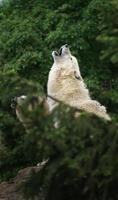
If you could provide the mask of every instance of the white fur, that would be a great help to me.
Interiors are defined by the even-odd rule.
[[[54,59],[54,63],[49,73],[47,88],[47,93],[54,98],[59,100],[73,107],[84,110],[88,112],[91,112],[107,120],[111,120],[109,116],[106,112],[106,108],[96,101],[91,99],[88,89],[87,89],[83,80],[80,73],[79,66],[77,60],[74,56],[72,56],[70,51],[69,48],[66,45],[62,46],[62,52],[61,56],[59,56],[54,52],[53,51],[52,55]],[[58,103],[50,98],[46,98],[49,105],[50,111],[52,111],[57,104],[58,106]]]

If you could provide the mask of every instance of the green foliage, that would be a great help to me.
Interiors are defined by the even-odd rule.
[[[6,180],[15,175],[18,170],[26,166],[35,164],[45,159],[49,158],[49,162],[44,170],[35,177],[33,175],[25,190],[25,195],[33,197],[40,192],[47,199],[87,199],[93,200],[97,199],[104,200],[117,199],[117,177],[118,179],[117,169],[118,161],[116,157],[117,142],[116,123],[118,116],[118,77],[117,75],[118,71],[117,67],[118,61],[118,50],[117,46],[118,40],[118,29],[117,25],[118,17],[118,7],[117,0],[75,0],[71,1],[61,0],[59,1],[55,0],[51,1],[47,0],[4,0],[0,5],[0,180]],[[42,95],[46,94],[46,87],[48,75],[52,63],[51,52],[65,43],[69,44],[73,54],[78,58],[81,72],[93,99],[99,100],[102,104],[106,105],[114,122],[110,124],[108,124],[93,116],[82,114],[79,120],[73,117],[73,109],[62,107],[58,109],[49,117],[45,117],[41,107],[33,113],[25,113],[28,118],[31,118],[32,124],[32,128],[27,133],[24,127],[16,118],[15,111],[12,110],[10,105],[13,97],[23,95],[27,95],[31,96],[35,94]],[[55,119],[60,118],[60,127],[56,130],[53,125]]]
[[[118,32],[118,28],[117,24],[118,16],[118,4],[117,0],[113,0],[107,5],[106,5],[104,10],[102,10],[101,14],[103,17],[103,19],[102,23],[103,23],[101,27],[101,33],[98,37],[98,41],[99,39],[103,44],[104,42],[104,49],[102,50],[102,54],[101,58],[106,60],[106,62],[110,62],[114,64],[117,64],[118,62],[118,45],[117,47],[118,40],[118,36],[117,38]]]
[[[29,82],[26,80],[22,78],[22,79],[14,73],[9,72],[11,73],[1,73],[0,76],[0,141],[1,145],[0,152],[0,178],[5,179],[10,177],[13,176],[20,167],[23,166],[27,165],[27,164],[29,160],[28,158],[22,155],[23,151],[23,140],[22,140],[25,133],[25,131],[21,124],[21,123],[18,122],[18,119],[16,119],[15,110],[12,110],[11,105],[11,100],[15,97],[24,94],[28,95],[29,94],[33,95],[33,94],[37,93],[39,94],[43,94],[42,90],[40,86],[40,85],[33,84],[33,82]]]
[[[117,170],[118,161],[117,156],[118,134],[116,125],[112,123],[107,123],[100,119],[94,116],[82,114],[79,118],[75,118],[75,109],[72,109],[61,104],[58,109],[53,112],[51,116],[44,119],[40,113],[39,117],[36,121],[35,112],[33,116],[32,114],[32,119],[35,125],[35,128],[29,130],[27,137],[28,146],[30,146],[32,135],[36,134],[37,141],[36,144],[38,148],[37,155],[40,151],[40,158],[44,159],[44,160],[48,158],[49,160],[39,173],[32,173],[31,177],[22,185],[22,190],[24,193],[26,199],[30,198],[34,199],[36,195],[41,199],[58,199],[69,199],[71,200],[80,198],[81,199],[88,199],[92,200],[97,199],[106,200],[113,199],[117,199],[117,194],[116,192],[118,175]],[[58,116],[60,120],[60,128],[55,129],[52,123],[53,119],[57,118]],[[28,153],[32,154],[32,150],[31,148]],[[37,112],[41,112],[41,108]]]

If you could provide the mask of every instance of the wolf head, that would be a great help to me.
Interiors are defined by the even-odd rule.
[[[56,66],[57,68],[61,68],[66,70],[70,69],[68,70],[72,69],[75,74],[75,78],[76,76],[78,80],[82,80],[82,79],[79,68],[78,62],[76,58],[77,57],[75,57],[72,55],[68,45],[66,44],[62,46],[59,51],[54,51],[52,52],[52,56],[54,60],[54,67]]]

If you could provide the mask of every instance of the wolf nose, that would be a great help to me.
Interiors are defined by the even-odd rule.
[[[65,44],[65,47],[68,48],[68,44]]]

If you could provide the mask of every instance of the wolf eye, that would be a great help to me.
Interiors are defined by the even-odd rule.
[[[71,60],[73,59],[71,58],[70,58]]]
[[[75,78],[81,81],[82,80],[80,76],[76,74],[76,71],[74,71],[74,74]]]

